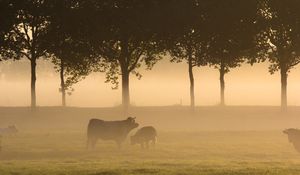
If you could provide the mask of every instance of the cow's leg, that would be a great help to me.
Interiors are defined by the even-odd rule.
[[[90,138],[90,143],[91,149],[95,149],[95,147],[97,142],[97,138],[92,138],[91,140]]]
[[[93,147],[93,140],[96,138],[92,137],[88,137],[86,146],[87,150],[94,148]]]
[[[87,150],[92,149],[94,148],[97,141],[97,139],[95,138],[89,138],[88,137],[86,146]]]
[[[146,145],[146,149],[149,149],[149,140],[145,141]]]
[[[141,149],[144,149],[144,142],[141,142]]]
[[[116,141],[116,142],[118,149],[121,149],[121,146],[122,142],[120,141]]]
[[[152,139],[152,140],[151,144],[152,142],[152,147],[155,148],[156,140],[156,138]]]
[[[90,138],[88,138],[86,144],[86,149],[89,150],[90,146]]]

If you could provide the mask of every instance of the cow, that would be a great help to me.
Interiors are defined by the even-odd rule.
[[[130,131],[139,126],[139,124],[135,122],[135,118],[131,117],[129,117],[125,120],[117,121],[106,121],[99,119],[91,119],[89,122],[87,132],[87,149],[91,148],[94,149],[97,141],[98,139],[107,140],[111,140],[115,141],[119,149],[126,138]]]
[[[7,128],[0,128],[0,135],[15,135],[18,131],[18,130],[15,125],[10,125],[12,126],[8,126]]]
[[[300,131],[299,129],[291,128],[289,129],[287,129],[283,131],[283,133],[288,135],[288,139],[290,143],[291,142],[296,150],[299,152],[300,152]]]
[[[146,126],[141,128],[134,134],[136,135],[131,136],[131,145],[140,144],[142,149],[143,149],[145,145],[147,149],[149,149],[149,145],[150,141],[151,141],[153,148],[155,145],[157,137],[157,133],[156,129],[152,126]]]

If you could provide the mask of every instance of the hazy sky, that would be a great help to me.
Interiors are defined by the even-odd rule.
[[[130,91],[132,104],[141,106],[156,105],[173,105],[182,103],[184,105],[189,104],[189,83],[187,67],[186,63],[169,63],[167,59],[155,65],[152,71],[140,70],[143,76],[141,80],[132,75],[130,81]],[[278,72],[274,75],[270,75],[268,71],[268,63],[252,65],[244,65],[239,68],[233,69],[230,73],[226,75],[226,103],[229,105],[280,105],[280,78]],[[110,84],[104,83],[105,77],[104,73],[94,73],[73,87],[76,89],[72,96],[67,96],[67,104],[71,106],[93,107],[100,106],[115,106],[121,104],[121,90],[112,90]],[[3,67],[4,62],[0,62],[1,77],[0,82],[0,106],[28,106],[30,103],[30,66],[29,62],[18,66],[13,66],[17,74],[8,73]],[[219,102],[219,75],[217,70],[208,67],[194,68],[195,80],[195,87],[196,105],[217,105]],[[41,106],[49,105],[53,106],[61,104],[61,97],[59,91],[59,75],[43,62],[39,62],[37,74],[37,103]],[[291,71],[288,80],[288,101],[289,105],[300,105],[300,69],[296,68]],[[17,62],[13,64],[21,64]]]

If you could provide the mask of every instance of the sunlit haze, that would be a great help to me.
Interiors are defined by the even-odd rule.
[[[152,106],[189,105],[189,81],[187,65],[185,62],[179,63],[170,63],[167,56],[162,61],[158,62],[151,71],[140,68],[140,71],[143,76],[139,81],[133,74],[130,79],[130,89],[132,105],[141,106]],[[226,84],[226,104],[231,105],[248,105],[252,106],[263,105],[278,106],[280,103],[280,76],[278,71],[272,76],[268,71],[268,63],[254,64],[255,65],[244,64],[240,67],[233,69],[225,76]],[[105,73],[93,73],[84,80],[74,86],[75,90],[71,96],[67,96],[67,104],[71,106],[86,107],[103,107],[116,106],[121,104],[121,94],[120,87],[116,90],[111,89],[114,86],[109,83],[105,83]],[[1,77],[0,106],[30,106],[30,63],[24,59],[24,63],[18,66],[19,62],[16,61],[9,64],[16,64],[9,72],[3,69],[5,65],[0,65]],[[61,103],[59,90],[60,82],[58,73],[54,71],[52,63],[45,61],[40,61],[37,65],[37,101],[39,106],[59,106]],[[219,105],[219,74],[218,70],[211,67],[197,67],[194,69],[195,79],[195,91],[196,105]],[[288,82],[288,105],[300,105],[300,94],[298,93],[300,86],[300,68],[295,68],[290,72]],[[22,72],[15,75],[15,71]],[[45,66],[48,69],[44,70]]]

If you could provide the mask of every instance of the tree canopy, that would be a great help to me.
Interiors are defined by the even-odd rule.
[[[0,40],[1,58],[12,58],[17,59],[25,57],[31,61],[32,75],[32,103],[35,107],[35,85],[36,77],[35,72],[36,60],[43,57],[51,57],[57,71],[61,72],[62,87],[67,89],[93,71],[106,72],[106,82],[112,83],[113,88],[117,88],[121,78],[122,86],[122,102],[126,109],[130,105],[129,78],[131,74],[141,78],[139,70],[143,64],[149,70],[166,54],[171,55],[172,61],[179,62],[184,60],[188,63],[190,76],[191,92],[193,88],[193,67],[211,65],[219,69],[222,92],[224,96],[224,77],[231,69],[239,66],[245,61],[252,63],[268,60],[271,64],[269,69],[272,74],[280,69],[282,85],[282,103],[286,106],[286,88],[288,72],[300,62],[299,55],[300,27],[299,0],[284,1],[280,0],[250,0],[246,1],[236,0],[170,0],[166,1],[156,0],[141,1],[137,0],[45,0],[0,0]]]

